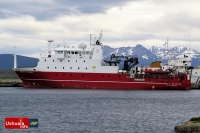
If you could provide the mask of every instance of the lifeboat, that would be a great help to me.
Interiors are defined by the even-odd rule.
[[[158,72],[158,69],[154,69],[154,72]]]
[[[149,68],[145,68],[145,72],[150,72],[152,70]]]

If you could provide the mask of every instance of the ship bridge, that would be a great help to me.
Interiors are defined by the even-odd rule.
[[[93,54],[93,49],[92,47],[83,49],[82,46],[81,48],[79,44],[79,47],[75,47],[74,45],[72,46],[60,46],[54,49],[54,53],[55,51],[56,56],[58,59],[71,58],[92,58]]]

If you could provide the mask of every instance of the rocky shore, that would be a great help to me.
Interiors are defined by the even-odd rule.
[[[190,119],[187,123],[186,121],[183,125],[176,126],[174,127],[175,133],[200,133],[200,117],[196,117],[198,118],[194,118]]]

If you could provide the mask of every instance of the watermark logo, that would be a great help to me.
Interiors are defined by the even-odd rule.
[[[38,119],[29,119],[29,127],[39,128],[38,127]]]
[[[9,118],[5,118],[5,122],[4,125],[5,123],[5,128],[8,129],[28,129],[29,127],[29,118],[25,117],[7,117]]]
[[[8,129],[29,129],[29,127],[39,128],[38,127],[38,119],[30,119],[27,117],[8,117],[4,119],[6,120],[5,121],[4,125],[5,123],[5,128]]]

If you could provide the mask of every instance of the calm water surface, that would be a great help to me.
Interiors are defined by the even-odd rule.
[[[51,89],[28,89],[13,87],[14,88],[9,88],[0,87],[0,133],[11,132],[56,133],[174,133],[174,126],[181,124],[193,117],[200,116],[200,90],[184,91],[116,91],[94,90],[73,90]],[[6,130],[4,127],[4,117],[14,117],[25,116],[39,119],[39,128],[31,128],[27,130],[18,130],[20,131]]]

